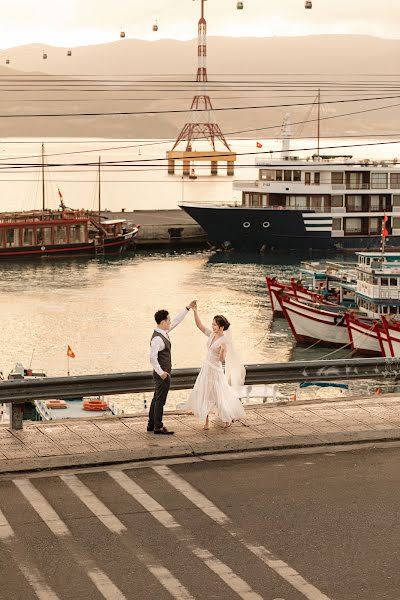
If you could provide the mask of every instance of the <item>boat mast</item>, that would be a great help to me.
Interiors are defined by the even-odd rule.
[[[320,154],[320,97],[321,99],[320,93],[320,89],[318,89],[317,102],[317,109],[318,113],[317,124],[317,155],[319,158]]]
[[[99,155],[98,162],[98,218],[100,224],[101,216],[101,158]]]
[[[44,144],[43,142],[41,147],[42,165],[42,209],[44,212],[46,203],[45,192],[45,175],[44,148]]]

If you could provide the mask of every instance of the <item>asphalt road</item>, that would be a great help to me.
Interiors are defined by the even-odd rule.
[[[10,600],[58,600],[190,599],[300,600],[398,600],[400,596],[399,541],[399,470],[400,448],[346,452],[220,461],[208,461],[132,469],[112,469],[19,478],[1,478],[0,483],[0,598]]]

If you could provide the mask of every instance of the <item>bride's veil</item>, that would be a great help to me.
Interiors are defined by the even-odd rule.
[[[225,372],[228,382],[231,387],[238,388],[242,387],[244,384],[246,374],[246,370],[240,355],[237,351],[234,345],[231,330],[229,329],[223,333],[226,340],[227,350],[225,360]]]

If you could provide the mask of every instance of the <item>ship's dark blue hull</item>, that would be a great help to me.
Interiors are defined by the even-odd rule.
[[[344,251],[371,250],[380,248],[381,242],[381,235],[346,235],[342,237],[332,237],[332,214],[303,210],[267,209],[232,207],[213,207],[197,205],[182,205],[181,208],[191,216],[205,231],[210,242],[215,245],[240,250],[258,251],[263,250],[325,250]],[[386,239],[386,248],[400,249],[400,236],[391,236]]]

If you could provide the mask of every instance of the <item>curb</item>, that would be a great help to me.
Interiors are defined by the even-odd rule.
[[[1,460],[0,469],[0,475],[5,475],[53,471],[59,469],[106,467],[126,463],[150,462],[158,460],[186,458],[191,457],[222,456],[232,454],[243,454],[260,451],[271,452],[312,448],[321,448],[333,446],[351,446],[369,443],[384,443],[400,441],[400,430],[394,429],[380,431],[378,436],[374,431],[347,432],[309,436],[295,436],[276,438],[257,438],[253,440],[240,440],[230,441],[225,445],[220,443],[210,444],[210,440],[202,444],[184,445],[168,449],[149,450],[148,448],[141,450],[108,451],[64,456],[41,457],[30,459]]]

